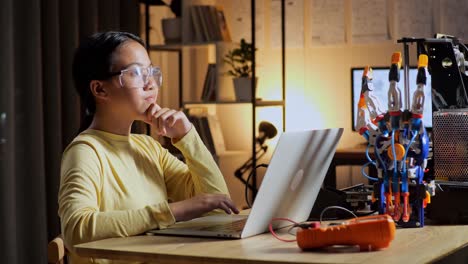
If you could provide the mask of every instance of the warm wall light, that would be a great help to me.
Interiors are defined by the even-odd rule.
[[[316,72],[305,74],[305,70],[308,69],[304,52],[300,50],[287,50],[286,73],[286,86],[285,90],[286,94],[286,110],[286,131],[312,129],[330,127],[334,126],[335,122],[329,118],[331,112],[335,112],[335,110],[330,108],[336,107],[336,101],[332,101],[330,95],[329,91],[316,89],[319,87],[326,87],[326,83],[321,80],[324,77],[319,75]],[[265,52],[260,53],[258,70],[259,80],[259,87],[257,96],[265,100],[281,100],[282,96],[282,85],[281,63],[280,65],[281,58],[280,53]],[[279,129],[282,125],[282,114],[279,112],[281,108],[277,106],[278,111],[261,109],[257,111],[257,120],[268,120],[274,123]]]
[[[303,89],[294,89],[288,87],[287,93],[286,108],[286,116],[287,130],[302,130],[309,129],[322,128],[327,125],[324,119],[324,116],[317,104],[306,99],[313,97],[306,94]]]

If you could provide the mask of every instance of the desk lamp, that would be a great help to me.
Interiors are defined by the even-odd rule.
[[[255,139],[256,143],[255,159],[258,160],[266,154],[268,147],[265,143],[266,140],[273,138],[277,135],[277,131],[276,127],[272,124],[266,121],[262,121],[259,125],[259,136]],[[255,187],[249,184],[249,179],[245,180],[243,176],[247,171],[255,169],[256,168],[252,168],[253,162],[254,157],[251,157],[240,167],[234,173],[235,177],[239,179],[245,186],[253,191]]]

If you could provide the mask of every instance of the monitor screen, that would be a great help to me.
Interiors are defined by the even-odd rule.
[[[373,77],[374,93],[380,100],[381,104],[384,109],[388,109],[388,96],[387,94],[389,86],[388,76],[389,74],[389,67],[373,67]],[[357,106],[360,97],[362,78],[364,68],[352,68],[351,71],[352,93],[352,129],[355,131],[357,113]],[[423,122],[426,128],[432,128],[432,109],[431,86],[431,77],[427,72],[427,78],[425,90],[425,99],[423,117]],[[409,70],[410,102],[409,108],[411,108],[412,98],[413,94],[417,87],[416,83],[417,69],[412,67]],[[397,86],[400,88],[402,96],[402,109],[403,111],[405,98],[404,89],[404,73],[402,68],[400,71],[400,80]]]

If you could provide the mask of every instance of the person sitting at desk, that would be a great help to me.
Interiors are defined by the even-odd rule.
[[[194,128],[183,112],[160,107],[156,102],[162,79],[160,69],[152,65],[143,41],[133,34],[122,32],[105,32],[95,34],[84,40],[76,50],[73,63],[73,77],[86,115],[80,129],[81,133],[68,145],[63,154],[61,168],[61,178],[58,201],[62,232],[66,247],[71,250],[69,260],[73,263],[108,263],[103,260],[81,258],[73,252],[73,245],[106,238],[137,235],[151,229],[164,228],[178,221],[190,220],[214,210],[229,213],[239,213],[229,196],[227,187],[220,170]],[[136,120],[141,120],[151,125],[158,134],[171,138],[172,143],[180,150],[186,159],[186,164],[172,155],[150,136],[130,133],[132,123]]]

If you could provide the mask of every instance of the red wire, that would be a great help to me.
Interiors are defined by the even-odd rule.
[[[294,242],[297,240],[295,239],[284,239],[278,236],[274,231],[272,225],[273,221],[287,221],[293,223],[297,225],[298,223],[288,218],[272,218],[269,224],[269,230],[274,237],[279,240],[285,242]]]

